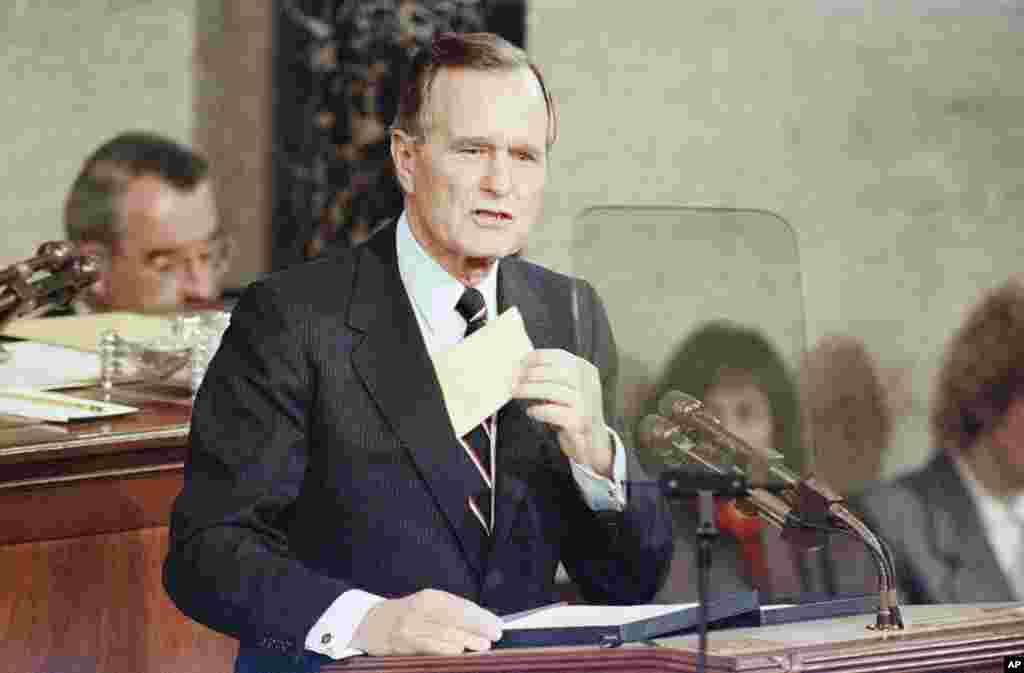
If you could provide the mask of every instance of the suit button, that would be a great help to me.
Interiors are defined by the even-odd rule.
[[[504,577],[501,571],[496,570],[491,572],[487,575],[486,584],[487,588],[491,590],[496,589],[504,582]]]

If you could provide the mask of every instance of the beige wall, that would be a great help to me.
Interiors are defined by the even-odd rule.
[[[1024,52],[1020,51],[1022,19],[997,13],[1007,5],[993,0],[842,3],[804,0],[780,2],[573,2],[566,0],[533,0],[528,31],[531,52],[545,68],[562,113],[562,134],[552,161],[546,223],[530,245],[530,256],[554,266],[572,270],[573,217],[586,206],[605,203],[739,206],[774,210],[794,226],[800,247],[810,342],[831,331],[860,335],[887,366],[908,369],[912,384],[911,413],[900,426],[890,472],[922,460],[929,448],[925,419],[931,383],[943,344],[980,290],[1021,269],[1024,148]],[[623,337],[646,324],[616,324]],[[751,315],[758,315],[758,292],[749,290]],[[710,264],[707,260],[682,258],[681,264]]]
[[[529,0],[529,49],[547,73],[562,114],[561,137],[552,158],[546,218],[531,242],[529,256],[562,270],[575,270],[569,243],[592,232],[574,231],[573,219],[585,206],[671,204],[761,208],[776,212],[792,224],[799,247],[809,343],[830,331],[859,334],[889,367],[907,369],[912,385],[912,412],[899,427],[898,450],[887,464],[890,472],[917,463],[929,451],[924,422],[931,382],[942,346],[977,293],[1020,267],[1024,241],[1019,231],[1024,202],[1024,84],[1019,19],[999,0],[712,2]],[[60,235],[59,205],[81,158],[99,141],[125,127],[151,127],[194,142],[213,156],[224,218],[241,232],[243,252],[233,279],[243,283],[265,270],[268,211],[269,79],[269,3],[238,0],[109,1],[103,4],[19,0],[0,10],[5,53],[2,64],[4,153],[0,170],[6,194],[0,264],[26,256],[39,240]],[[695,273],[718,277],[720,261],[687,256],[683,239],[678,252]],[[766,304],[752,287],[745,294],[755,320]],[[615,326],[624,340],[646,327],[628,323]],[[642,265],[642,254],[606,237]]]
[[[0,10],[0,110],[0,147],[0,183],[4,197],[1,213],[4,235],[0,250],[0,265],[30,256],[41,241],[63,237],[61,210],[65,194],[83,160],[100,142],[127,128],[157,129],[181,141],[189,141],[194,127],[192,58],[196,0],[93,2],[10,0]]]
[[[0,178],[5,197],[1,214],[5,235],[0,246],[0,265],[30,256],[40,241],[64,237],[61,212],[64,197],[85,156],[118,132],[130,129],[152,129],[196,146],[211,158],[223,223],[238,234],[239,252],[228,283],[246,283],[265,270],[269,256],[265,235],[270,211],[269,169],[271,5],[249,0],[108,0],[104,2],[38,2],[19,0],[0,8],[0,86],[7,96],[0,98],[0,142],[5,150],[0,157]]]

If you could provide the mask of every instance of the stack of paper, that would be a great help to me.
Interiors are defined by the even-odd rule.
[[[18,415],[48,421],[59,422],[121,415],[137,411],[137,408],[101,401],[23,388],[0,388],[0,414]]]
[[[100,356],[96,353],[82,351],[70,348],[32,341],[4,343],[4,348],[10,356],[5,362],[0,362],[0,386],[43,389],[93,385],[99,383],[100,371]]]

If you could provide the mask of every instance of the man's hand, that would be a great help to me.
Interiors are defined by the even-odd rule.
[[[550,424],[556,428],[561,450],[570,458],[600,475],[607,477],[612,476],[614,456],[610,437],[604,420],[602,390],[597,368],[587,361],[561,349],[537,349],[524,358],[519,383],[513,391],[514,398],[538,401],[529,407],[527,413],[536,420]]]
[[[372,655],[412,655],[416,654],[445,655],[461,654],[464,650],[479,651],[489,650],[493,641],[501,638],[503,621],[494,614],[461,597],[439,590],[427,589],[398,599],[386,600],[371,608],[356,630],[350,646]]]

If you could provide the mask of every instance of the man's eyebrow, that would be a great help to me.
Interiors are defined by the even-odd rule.
[[[486,137],[476,136],[456,136],[451,139],[450,144],[454,146],[463,146],[472,145],[479,146],[494,147],[495,143]]]
[[[458,147],[473,146],[491,148],[495,148],[497,144],[487,137],[475,136],[458,136],[451,139],[451,146]],[[520,151],[526,151],[535,156],[545,156],[545,149],[530,142],[512,142],[509,149]]]
[[[173,256],[177,250],[176,248],[159,248],[148,251],[146,254],[146,261],[151,262],[159,258]]]

